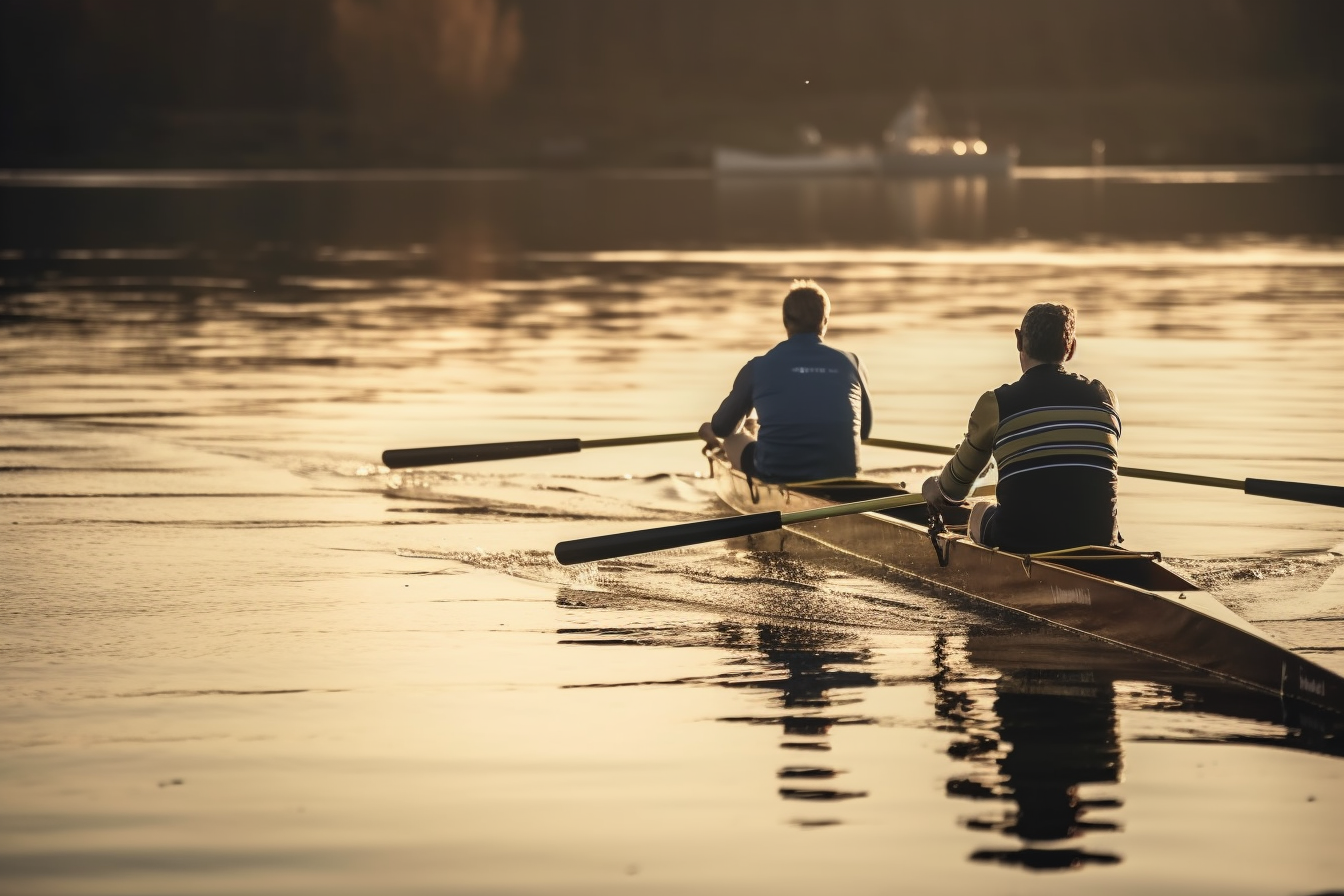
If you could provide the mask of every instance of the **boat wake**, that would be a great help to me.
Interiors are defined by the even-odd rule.
[[[974,624],[985,625],[985,615],[962,607],[931,587],[860,576],[811,564],[780,552],[711,546],[569,567],[559,565],[550,553],[541,551],[465,552],[398,551],[400,556],[448,560],[526,580],[562,587],[559,601],[573,607],[614,608],[658,604],[698,608],[724,618],[763,620],[801,625],[947,634],[959,632]],[[1002,619],[1005,629],[1027,624]]]
[[[1258,623],[1281,621],[1326,621],[1344,614],[1344,553],[1311,551],[1307,552],[1285,552],[1263,556],[1204,559],[1167,558],[1168,563],[1217,596],[1219,600],[1247,619]]]
[[[612,477],[546,476],[531,474],[481,474],[416,470],[385,475],[384,493],[388,499],[405,504],[390,512],[462,515],[505,518],[633,521],[680,521],[722,514],[708,480],[666,473],[643,477]]]

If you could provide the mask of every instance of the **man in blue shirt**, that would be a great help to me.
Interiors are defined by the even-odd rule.
[[[831,304],[826,292],[812,280],[794,281],[783,303],[783,319],[788,338],[763,355],[753,358],[739,371],[730,393],[709,422],[702,425],[699,434],[712,447],[723,447],[733,466],[760,480],[775,482],[798,482],[857,476],[861,440],[870,434],[873,417],[865,370],[856,355],[823,345]],[[758,428],[748,419],[754,409],[759,421]]]

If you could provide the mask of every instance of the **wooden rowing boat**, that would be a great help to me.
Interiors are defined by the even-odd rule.
[[[1070,630],[1232,680],[1244,686],[1344,714],[1344,678],[1281,645],[1161,561],[1160,555],[1107,547],[1086,547],[1029,556],[976,545],[965,534],[964,522],[931,533],[926,507],[921,504],[892,510],[858,513],[788,525],[784,531],[803,540],[798,546],[819,546],[829,553],[842,555]],[[738,513],[787,512],[902,494],[903,489],[867,480],[837,480],[785,486],[757,482],[732,469],[722,456],[709,457],[718,497]]]

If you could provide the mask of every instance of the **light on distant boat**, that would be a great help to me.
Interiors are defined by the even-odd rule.
[[[713,168],[719,175],[780,174],[798,175],[821,174],[956,176],[967,174],[1005,174],[1012,171],[1016,156],[1015,147],[990,153],[988,145],[979,136],[978,124],[970,121],[961,138],[937,131],[931,122],[931,99],[920,91],[882,132],[882,144],[875,148],[866,144],[848,147],[825,144],[816,128],[805,124],[799,129],[800,145],[794,153],[776,154],[718,147],[713,151]]]

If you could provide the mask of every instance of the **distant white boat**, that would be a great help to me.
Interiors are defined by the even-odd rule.
[[[725,175],[861,175],[930,176],[1010,175],[1016,163],[1015,149],[999,152],[977,152],[965,146],[959,154],[951,144],[946,149],[929,152],[878,152],[862,149],[778,155],[727,148],[717,148],[712,159],[715,173]]]
[[[792,175],[827,174],[876,174],[881,172],[881,162],[877,153],[870,150],[833,150],[824,152],[777,155],[727,148],[719,148],[714,151],[713,164],[717,174],[769,174]]]
[[[716,173],[726,175],[842,175],[946,176],[1011,174],[1018,158],[1016,147],[992,151],[984,140],[977,137],[951,137],[934,134],[930,124],[931,102],[926,94],[921,93],[903,110],[883,133],[883,149],[879,151],[867,146],[852,148],[822,148],[819,134],[811,127],[802,128],[803,142],[810,147],[806,151],[789,154],[770,154],[730,148],[719,148],[714,151],[713,166]]]

